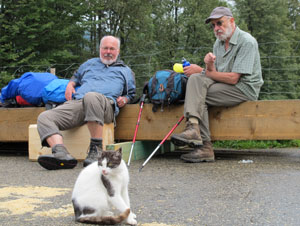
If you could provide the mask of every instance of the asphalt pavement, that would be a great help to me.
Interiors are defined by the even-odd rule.
[[[206,225],[279,225],[300,225],[300,149],[273,149],[269,150],[216,150],[216,162],[191,164],[182,162],[179,157],[181,152],[156,156],[150,160],[140,173],[139,170],[144,160],[132,161],[129,171],[131,179],[129,189],[131,207],[137,216],[138,226],[183,226]],[[38,163],[29,161],[25,152],[20,153],[10,150],[5,152],[2,147],[0,151],[0,226],[22,225],[27,226],[39,225],[43,226],[62,225],[81,225],[74,222],[74,216],[71,201],[72,188],[79,173],[82,169],[82,163],[78,164],[76,168],[69,170],[48,171],[40,167]]]

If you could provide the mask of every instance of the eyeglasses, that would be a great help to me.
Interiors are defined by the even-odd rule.
[[[111,51],[116,51],[117,49],[113,47],[101,47],[102,50],[106,51],[110,50]]]
[[[215,27],[216,26],[221,27],[224,22],[225,21],[220,20],[220,21],[215,22],[217,23],[212,23],[210,24],[213,30]]]

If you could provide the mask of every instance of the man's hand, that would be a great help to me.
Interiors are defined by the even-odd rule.
[[[65,97],[67,101],[72,99],[72,96],[75,92],[75,87],[74,89],[75,83],[71,81],[67,84],[67,86],[65,92]]]
[[[211,71],[215,71],[215,67],[214,63],[216,59],[216,57],[213,53],[209,52],[208,55],[207,53],[204,59],[204,61],[206,65],[206,70]]]
[[[203,69],[203,68],[195,64],[191,64],[190,66],[187,66],[183,68],[184,72],[185,75],[189,77],[191,75],[197,73],[201,73]]]
[[[116,101],[117,101],[117,104],[119,108],[121,108],[125,106],[128,102],[128,101],[127,97],[123,96],[119,96]]]

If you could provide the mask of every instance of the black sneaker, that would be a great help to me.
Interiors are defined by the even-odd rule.
[[[98,147],[100,146],[94,144],[90,144],[89,151],[87,156],[83,163],[83,167],[85,167],[98,160],[99,154],[101,150],[102,152],[102,148]]]
[[[38,163],[44,168],[48,170],[66,169],[70,169],[74,168],[77,164],[77,160],[69,154],[67,150],[64,145],[58,144],[59,145],[55,145],[52,149],[52,154],[48,155],[42,155],[38,157]]]

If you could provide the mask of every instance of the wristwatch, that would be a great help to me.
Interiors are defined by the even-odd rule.
[[[201,73],[203,75],[205,75],[206,71],[206,69],[204,67]]]

